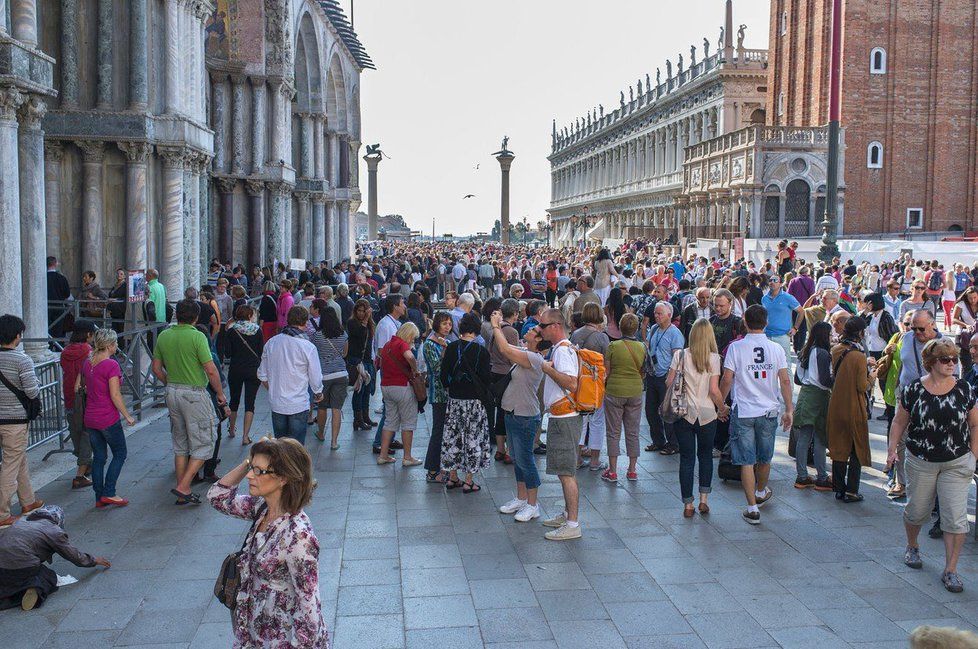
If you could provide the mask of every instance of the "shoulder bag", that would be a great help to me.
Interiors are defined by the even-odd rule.
[[[239,551],[227,555],[223,561],[214,587],[214,595],[224,606],[233,611],[236,606],[236,600],[240,587],[240,570],[239,561],[243,554],[246,546],[252,540],[259,520],[267,509],[267,505],[263,502],[257,513]]]
[[[686,416],[688,412],[687,398],[685,392],[684,367],[684,362],[685,350],[681,350],[674,380],[672,384],[668,387],[664,398],[660,408],[660,415],[663,421],[671,424]]]
[[[79,372],[80,386],[75,390],[72,414],[71,427],[74,431],[84,431],[84,416],[87,403],[87,389],[82,366]]]
[[[15,386],[0,372],[0,382],[11,392],[12,392],[21,404],[25,411],[25,418],[29,423],[35,420],[42,414],[42,404],[39,397],[30,398],[23,390]]]
[[[643,380],[646,375],[646,369],[645,364],[643,358],[643,362],[639,362],[631,348],[624,339],[620,341],[632,359],[640,376]]]

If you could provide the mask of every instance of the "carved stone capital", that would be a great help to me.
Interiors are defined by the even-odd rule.
[[[296,91],[291,81],[287,80],[283,80],[280,86],[278,86],[278,90],[287,101],[291,102],[295,95],[296,95]]]
[[[247,81],[248,77],[242,74],[231,74],[230,79],[232,84],[236,90],[238,89]]]
[[[264,191],[265,187],[265,183],[260,180],[249,179],[245,181],[246,190],[250,196],[260,196]]]
[[[266,78],[262,76],[252,75],[248,77],[250,83],[253,87],[258,88],[264,87],[266,82]]]
[[[310,201],[311,197],[311,193],[307,191],[295,191],[294,194],[295,198],[300,202],[306,203]]]
[[[221,177],[217,179],[217,185],[220,193],[224,194],[228,194],[233,193],[238,181],[234,178]]]
[[[209,68],[208,71],[209,76],[213,84],[220,84],[228,79],[229,73],[225,70]]]
[[[181,147],[163,147],[157,146],[157,152],[162,158],[166,167],[173,169],[182,169],[187,161],[188,155],[187,150]]]
[[[283,182],[268,182],[268,187],[272,193],[278,196],[287,196],[291,194],[293,187],[291,184]]]
[[[60,163],[64,157],[64,147],[62,142],[58,140],[45,140],[45,157],[46,161]]]
[[[0,119],[11,121],[16,119],[16,112],[27,99],[25,95],[15,88],[0,89]]]
[[[121,151],[125,154],[128,161],[134,163],[145,163],[152,150],[152,144],[145,142],[118,142],[117,145]]]
[[[42,120],[47,111],[47,106],[45,101],[40,97],[30,94],[18,110],[21,125],[28,129],[36,130],[40,129]]]
[[[316,204],[325,204],[327,201],[327,194],[320,192],[312,193],[311,198],[312,202]]]
[[[83,140],[74,142],[81,149],[84,158],[84,162],[89,163],[94,163],[101,162],[104,157],[105,143],[100,141],[93,141]]]

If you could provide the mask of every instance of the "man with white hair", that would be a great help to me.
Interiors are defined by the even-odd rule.
[[[470,293],[466,292],[459,295],[455,308],[449,312],[452,319],[452,331],[448,337],[449,341],[458,340],[459,324],[463,316],[471,312],[475,303],[475,297]]]
[[[645,450],[658,451],[663,455],[674,455],[678,450],[678,444],[671,424],[664,422],[658,412],[666,394],[666,377],[675,352],[684,348],[685,340],[680,330],[672,324],[673,306],[667,301],[659,301],[654,308],[654,326],[650,328],[646,343],[652,370],[645,378],[645,413],[649,425],[652,442]]]

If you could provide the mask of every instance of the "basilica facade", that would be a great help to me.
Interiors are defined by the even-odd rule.
[[[45,256],[56,256],[74,286],[85,269],[111,279],[115,269],[157,269],[170,297],[180,296],[186,286],[199,285],[209,259],[266,265],[295,258],[338,261],[353,251],[352,215],[360,204],[357,164],[360,141],[360,73],[374,66],[336,0],[0,0],[0,215],[7,240],[0,250],[0,312],[26,315],[29,337],[43,337],[46,331]]]

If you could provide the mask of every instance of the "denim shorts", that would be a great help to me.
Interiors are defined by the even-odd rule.
[[[775,436],[778,424],[778,417],[763,416],[746,418],[738,417],[736,406],[732,412],[729,430],[729,440],[732,464],[743,466],[758,464],[770,464],[774,453]]]

